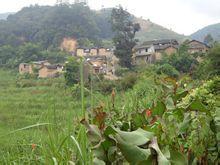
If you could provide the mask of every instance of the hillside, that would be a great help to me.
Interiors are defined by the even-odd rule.
[[[50,46],[56,47],[60,45],[64,38],[69,38],[78,39],[80,45],[98,45],[102,44],[99,40],[109,40],[113,37],[113,33],[111,29],[110,21],[111,13],[111,9],[105,9],[98,11],[91,10],[89,7],[77,4],[68,6],[67,5],[55,6],[37,6],[25,7],[20,11],[15,14],[9,16],[7,20],[0,20],[0,45],[4,45],[7,44],[16,46],[21,44],[24,42],[30,42],[41,43],[45,48],[52,47]],[[141,31],[137,33],[137,37],[140,41],[156,39],[174,38],[179,40],[183,40],[184,36],[180,35],[161,26],[146,20],[134,17],[136,22],[140,23],[141,27]]]
[[[207,34],[211,34],[214,40],[219,41],[220,41],[220,23],[216,24],[215,24],[207,26],[199,30],[191,35],[191,38],[196,39],[202,41],[204,40],[204,38]]]
[[[135,21],[139,23],[141,26],[141,31],[137,33],[137,37],[140,41],[144,41],[158,39],[176,39],[180,41],[183,41],[186,36],[181,35],[177,33],[167,29],[159,25],[154,23],[149,20],[145,20],[141,18],[136,18]]]

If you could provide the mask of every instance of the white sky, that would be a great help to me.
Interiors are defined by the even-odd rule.
[[[142,17],[146,19],[150,19],[153,22],[161,25],[167,28],[182,34],[188,35],[208,25],[220,22],[220,0],[89,0],[89,4],[92,9],[100,9],[101,6],[108,7],[113,7],[120,4],[130,12],[138,17]],[[56,2],[56,0],[0,0],[0,13],[9,12],[14,12],[20,10],[22,7],[32,5],[30,4],[49,5],[54,5]],[[71,3],[75,0],[70,0]]]

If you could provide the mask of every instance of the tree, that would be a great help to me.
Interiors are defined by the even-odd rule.
[[[212,45],[214,41],[214,40],[211,34],[207,34],[204,39],[204,43],[206,43],[208,45]]]
[[[1,47],[0,48],[0,67],[9,68],[14,68],[16,65],[15,61],[13,60],[17,58],[16,57],[17,48],[13,47],[9,45],[5,45]]]
[[[166,55],[163,56],[161,61],[159,63],[162,65],[166,64],[170,64],[172,66],[178,71],[181,73],[187,73],[191,72],[198,63],[195,57],[192,56],[188,54],[188,48],[186,44],[182,44],[179,49],[178,52],[171,55],[170,56]]]
[[[79,82],[80,74],[80,67],[79,62],[74,58],[72,57],[68,59],[68,61],[65,66],[65,71],[64,75],[66,83],[66,85],[71,86],[78,83]]]
[[[21,63],[26,62],[26,63],[34,61],[44,60],[44,59],[43,55],[41,51],[42,51],[42,47],[38,44],[29,43],[25,43],[24,45],[19,46],[17,54],[17,58],[18,64]]]
[[[115,8],[112,10],[111,19],[112,29],[115,34],[113,41],[115,45],[115,52],[114,50],[115,55],[119,58],[119,62],[122,67],[124,67],[131,68],[132,64],[131,65],[132,55],[132,50],[133,48],[136,44],[137,40],[135,40],[135,36],[136,32],[140,30],[140,25],[136,23],[133,23],[132,16],[120,6],[119,8]]]
[[[220,44],[218,44],[214,46],[210,51],[207,57],[210,61],[210,66],[209,71],[211,71],[211,74],[214,75],[219,75],[220,73]]]

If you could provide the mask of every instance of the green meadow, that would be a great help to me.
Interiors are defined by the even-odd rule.
[[[41,162],[41,156],[37,157],[37,151],[38,152],[44,152],[44,146],[46,150],[48,147],[52,150],[56,146],[59,139],[73,132],[74,118],[80,115],[80,103],[73,99],[70,93],[63,87],[63,78],[47,80],[28,80],[34,82],[27,82],[30,83],[34,83],[34,85],[29,87],[17,87],[16,80],[17,75],[10,71],[5,71],[1,70],[0,73],[0,159],[1,165],[8,162],[13,163],[25,162],[30,164],[35,158],[31,157],[35,154],[37,161]],[[33,153],[33,146],[36,145],[36,152],[36,153]]]
[[[150,68],[143,71],[137,72],[136,82],[130,88],[131,75],[119,81],[111,81],[92,79],[89,86],[81,82],[81,88],[72,89],[76,87],[66,87],[64,77],[49,79],[22,78],[12,71],[4,70],[0,70],[0,164],[83,164],[92,164],[96,165],[103,164],[132,164],[138,162],[145,164],[154,163],[161,165],[166,164],[193,164],[193,160],[202,164],[205,162],[218,163],[219,115],[219,93],[218,89],[219,81],[218,77],[203,82],[197,81],[186,75],[177,80],[163,75],[158,75]]]

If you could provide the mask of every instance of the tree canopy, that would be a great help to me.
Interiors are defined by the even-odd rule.
[[[98,39],[108,39],[112,37],[112,32],[110,22],[110,14],[111,10],[102,10],[98,12],[92,10],[88,7],[80,4],[76,4],[72,5],[48,6],[33,6],[24,8],[20,11],[14,15],[10,15],[7,20],[0,20],[0,45],[11,45],[16,46],[21,44],[25,42],[29,42],[40,43],[46,48],[52,46],[57,48],[65,37],[69,37],[77,39],[82,38],[86,38],[94,42]]]
[[[140,25],[136,23],[133,22],[133,18],[132,15],[125,10],[120,6],[119,8],[115,8],[112,10],[111,21],[113,32],[115,32],[115,37],[114,35],[113,41],[115,45],[115,52],[114,50],[115,55],[119,58],[119,62],[121,66],[129,68],[131,68],[132,64],[131,65],[132,59],[132,50],[133,48],[136,44],[137,40],[135,40],[135,36],[136,32],[140,30]]]
[[[29,43],[25,43],[25,44],[15,47],[13,47],[9,45],[5,45],[1,47],[0,48],[0,67],[9,68],[13,69],[17,67],[21,63],[28,63],[34,61],[45,60],[49,60],[49,62],[54,63],[61,63],[65,62],[67,56],[69,56],[70,55],[57,49],[45,50],[40,46],[40,44]]]

